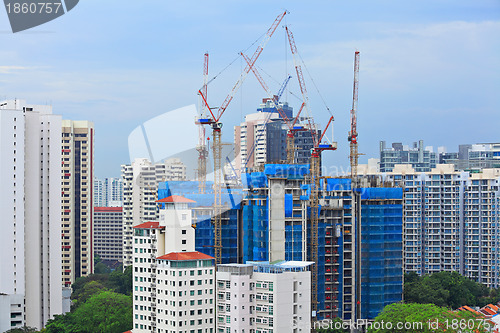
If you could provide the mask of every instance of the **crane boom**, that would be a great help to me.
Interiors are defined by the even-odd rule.
[[[222,188],[224,179],[222,173],[222,149],[221,134],[222,124],[220,120],[225,111],[239,88],[240,88],[249,72],[257,60],[283,18],[289,12],[285,11],[276,18],[271,26],[266,33],[264,38],[254,53],[252,57],[235,84],[229,94],[218,109],[216,117],[208,104],[206,96],[202,89],[197,90],[201,97],[211,116],[204,118],[201,117],[196,120],[196,124],[209,125],[212,127],[212,134],[213,142],[212,146],[214,165],[214,210],[213,214],[214,234],[214,255],[216,264],[222,264],[222,235],[221,231],[222,221]]]
[[[241,86],[249,72],[251,68],[255,63],[277,28],[283,18],[283,17],[289,12],[285,11],[277,17],[271,26],[266,33],[265,37],[252,56],[249,63],[241,74],[240,77],[233,87],[231,91],[224,101],[221,105],[219,109],[218,115],[215,121],[218,122],[236,93]]]

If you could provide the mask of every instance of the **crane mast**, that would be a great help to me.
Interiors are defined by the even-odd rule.
[[[196,124],[209,125],[212,127],[212,132],[213,144],[212,144],[214,164],[214,216],[213,220],[214,226],[214,255],[216,264],[222,264],[222,239],[221,235],[222,217],[222,189],[224,181],[222,171],[222,148],[221,135],[222,123],[219,121],[232,100],[235,94],[239,89],[243,83],[252,67],[259,57],[283,18],[288,12],[284,10],[274,21],[266,33],[264,38],[252,56],[249,63],[245,68],[230,92],[219,108],[216,117],[208,104],[206,97],[201,88],[198,92],[201,96],[204,104],[206,105],[211,117],[207,118],[198,118]]]
[[[321,159],[321,153],[326,150],[336,150],[337,146],[336,143],[328,144],[322,144],[321,142],[328,128],[333,120],[333,116],[331,116],[324,130],[312,149],[311,154],[310,170],[311,178],[310,209],[310,261],[314,262],[311,272],[311,311],[316,312],[318,308],[317,291],[318,273],[318,235],[319,213],[319,196],[321,171],[320,167]]]
[[[351,207],[352,211],[351,215],[354,219],[355,232],[354,233],[355,249],[353,257],[355,270],[355,276],[353,288],[355,289],[354,308],[355,320],[360,319],[361,317],[361,198],[360,193],[357,189],[359,186],[358,171],[358,156],[359,158],[357,135],[357,116],[358,94],[359,72],[359,59],[360,55],[359,51],[355,51],[354,64],[353,102],[350,114],[351,116],[351,128],[348,137],[350,144],[351,187],[352,199]]]
[[[199,142],[196,148],[198,152],[198,171],[199,193],[204,194],[206,190],[206,167],[208,152],[205,142],[205,129],[202,124],[198,124],[199,128]],[[204,57],[203,77],[204,83],[201,89],[202,93],[205,98],[208,98],[207,93],[208,72],[208,68],[209,54],[205,52]],[[205,103],[201,103],[201,111],[202,117],[207,114],[206,109]]]
[[[354,61],[354,74],[353,93],[353,97],[352,108],[350,113],[351,119],[351,128],[348,136],[348,140],[350,143],[350,155],[351,177],[352,186],[355,187],[357,184],[357,180],[358,158],[359,157],[358,148],[357,135],[358,137],[357,128],[357,115],[358,93],[359,62],[359,51],[356,51]]]

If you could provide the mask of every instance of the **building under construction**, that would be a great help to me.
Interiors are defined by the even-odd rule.
[[[344,319],[372,319],[388,304],[401,301],[403,288],[402,189],[389,187],[361,187],[354,190],[359,193],[360,207],[359,213],[354,212],[352,182],[346,178],[322,178],[320,182],[319,195],[317,307],[317,319],[340,317]],[[311,253],[310,201],[311,187],[310,169],[308,164],[266,164],[263,172],[251,172],[242,175],[243,188],[229,190],[222,194],[224,210],[222,216],[222,263],[244,263],[248,261],[309,260]],[[196,250],[209,255],[214,255],[214,226],[211,220],[214,194],[209,190],[204,194],[198,193],[198,181],[175,181],[160,183],[158,195],[159,199],[173,195],[181,195],[197,202],[192,204],[196,232]],[[355,216],[361,216],[360,254],[356,252]],[[361,279],[356,280],[357,262]]]

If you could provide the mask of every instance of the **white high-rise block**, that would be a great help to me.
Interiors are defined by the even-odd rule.
[[[1,219],[0,248],[0,332],[24,325],[41,328],[56,314],[62,314],[61,252],[61,116],[52,114],[52,106],[40,105],[30,105],[21,100],[0,101],[0,188],[0,213]]]

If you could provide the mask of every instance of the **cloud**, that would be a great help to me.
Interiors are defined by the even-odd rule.
[[[8,74],[13,73],[17,71],[26,70],[30,69],[29,67],[19,66],[0,66],[0,74]]]

